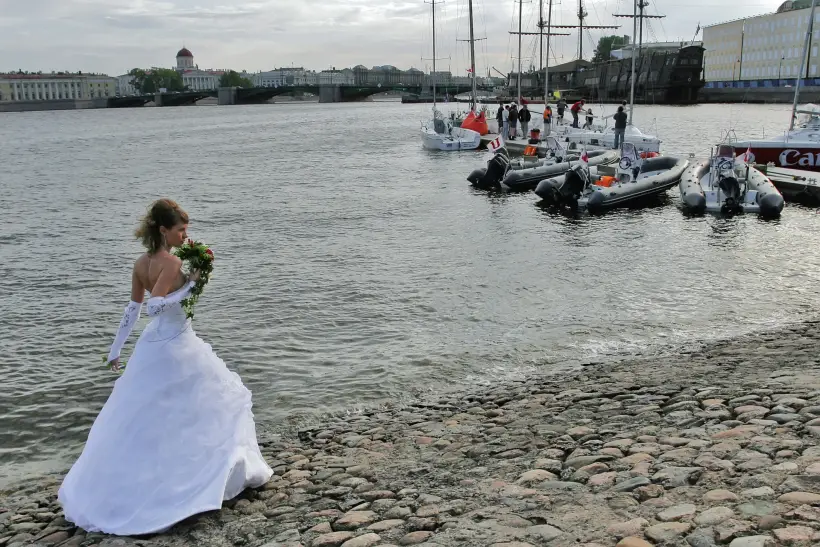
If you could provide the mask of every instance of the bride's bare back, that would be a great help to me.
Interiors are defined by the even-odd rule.
[[[181,271],[182,260],[163,249],[152,254],[146,253],[139,257],[134,265],[132,277],[132,290],[131,299],[135,302],[142,302],[146,289],[153,296],[161,297],[177,290],[185,284],[185,278]]]

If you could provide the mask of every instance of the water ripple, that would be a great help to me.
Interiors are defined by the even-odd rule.
[[[255,411],[261,430],[277,430],[312,420],[320,413],[402,400],[466,384],[485,384],[596,359],[617,359],[637,352],[658,354],[706,340],[769,329],[815,313],[820,268],[820,237],[815,210],[788,205],[781,220],[767,223],[754,217],[688,218],[680,213],[675,190],[648,209],[618,211],[603,217],[572,219],[539,209],[532,195],[490,195],[470,189],[464,177],[484,160],[484,153],[434,154],[420,149],[417,133],[426,105],[365,104],[102,110],[5,115],[0,126],[0,207],[8,215],[0,225],[0,368],[5,388],[0,394],[0,479],[62,469],[77,455],[94,418],[113,387],[114,377],[100,365],[129,295],[130,266],[141,250],[131,234],[150,201],[163,195],[177,199],[191,212],[191,234],[211,244],[217,255],[216,272],[199,305],[195,328],[254,391]],[[689,108],[639,107],[637,120],[655,120],[667,151],[698,152],[732,124],[739,134],[778,133],[788,119],[787,107],[705,105]]]

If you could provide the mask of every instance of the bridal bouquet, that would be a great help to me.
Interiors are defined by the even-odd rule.
[[[188,238],[188,241],[176,249],[174,254],[181,259],[186,266],[188,271],[199,270],[200,276],[191,291],[191,295],[180,303],[188,318],[193,318],[194,314],[194,307],[205,286],[208,282],[213,269],[214,254],[205,244]]]

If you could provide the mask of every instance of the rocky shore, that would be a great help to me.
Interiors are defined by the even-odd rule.
[[[221,511],[194,517],[159,536],[120,538],[78,531],[63,519],[55,499],[59,476],[0,492],[0,547],[31,545],[75,547],[84,545],[123,546],[371,547],[393,545],[525,547],[529,546],[712,547],[820,546],[820,323],[806,323],[786,330],[717,343],[703,349],[666,358],[642,358],[610,365],[594,364],[572,373],[541,377],[394,410],[378,410],[336,419],[293,437],[263,441],[263,451],[277,474],[266,486],[226,503]]]

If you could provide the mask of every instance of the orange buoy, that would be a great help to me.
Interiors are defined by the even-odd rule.
[[[599,180],[595,183],[595,185],[603,187],[611,187],[612,185],[615,181],[615,177],[611,176],[601,176]]]
[[[657,157],[660,155],[656,152],[641,152],[640,155],[641,159],[644,159]]]

